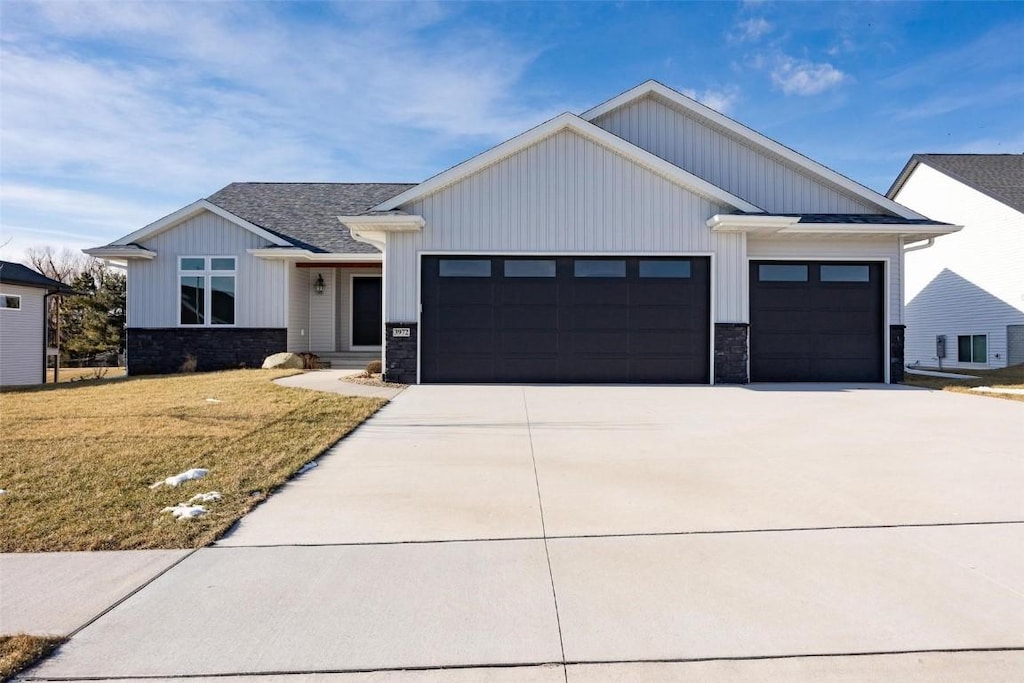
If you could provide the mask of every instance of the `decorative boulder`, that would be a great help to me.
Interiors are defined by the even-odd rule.
[[[302,356],[294,353],[278,353],[267,357],[264,361],[262,367],[264,369],[304,369],[304,362]]]

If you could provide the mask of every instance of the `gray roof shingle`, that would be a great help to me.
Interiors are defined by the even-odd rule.
[[[242,182],[229,184],[206,199],[212,203],[283,238],[298,247],[321,253],[380,253],[376,248],[353,239],[347,228],[339,222],[338,216],[362,214],[384,201],[414,186],[414,184],[388,183],[261,183]]]
[[[956,180],[965,184],[1024,214],[1024,154],[914,154],[890,190],[889,197],[897,192],[916,163],[924,163]]]
[[[34,270],[24,265],[12,262],[0,261],[0,282],[10,284],[42,288],[52,291],[58,291],[66,293],[75,293],[72,288],[58,281],[45,276]]]
[[[787,213],[745,213],[745,215],[789,216],[798,217],[801,224],[874,224],[915,225],[950,225],[929,219],[911,219],[898,216],[877,214],[831,214]]]

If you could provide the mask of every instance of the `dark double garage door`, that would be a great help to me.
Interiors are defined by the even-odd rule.
[[[710,265],[708,257],[571,257],[427,256],[422,261],[421,378],[423,382],[511,382],[708,383],[710,379]],[[757,382],[815,381],[884,382],[884,266],[878,262],[754,261],[750,262],[750,380]]]
[[[710,379],[710,269],[707,257],[667,258],[627,257],[424,257],[422,260],[421,375],[422,382],[568,382],[707,383]]]

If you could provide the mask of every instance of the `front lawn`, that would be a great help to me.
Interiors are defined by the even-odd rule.
[[[0,552],[15,552],[202,547],[219,537],[237,520],[299,469],[378,410],[385,401],[279,387],[270,381],[296,371],[266,370],[239,370],[214,373],[135,378],[116,381],[60,384],[0,394],[0,488],[7,492],[0,496]],[[201,517],[179,521],[162,509],[186,502],[195,494],[219,491],[222,499],[202,504],[209,511]],[[153,483],[194,468],[208,469],[208,476],[172,487],[149,488]]]
[[[966,393],[976,395],[989,396],[1019,401],[1024,401],[1024,395],[1002,394],[972,391],[971,387],[987,386],[992,387],[1024,389],[1024,363],[1007,368],[990,370],[972,370],[948,369],[944,371],[956,374],[975,375],[979,379],[951,379],[906,373],[904,384],[925,388]],[[938,370],[935,368],[920,368],[928,370]]]
[[[0,636],[0,681],[6,681],[48,655],[62,642],[63,638],[17,634],[19,635]]]

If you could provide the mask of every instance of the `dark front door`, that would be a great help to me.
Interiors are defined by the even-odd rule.
[[[707,257],[675,257],[455,256],[423,258],[422,276],[422,381],[427,382],[530,382],[709,383],[710,349],[710,265]]]
[[[881,262],[752,261],[750,265],[750,350],[751,380],[757,382],[780,382],[791,381],[884,382],[884,268]]]
[[[361,277],[357,276],[352,278],[352,346],[380,346],[382,339],[382,277]]]

